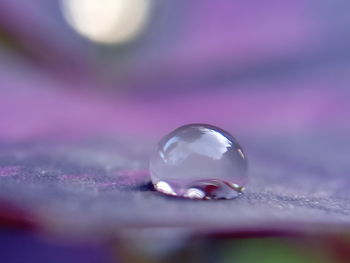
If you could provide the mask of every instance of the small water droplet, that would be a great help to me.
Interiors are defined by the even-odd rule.
[[[236,197],[241,193],[246,182],[247,164],[247,160],[242,148],[234,137],[227,132],[217,127],[205,124],[189,124],[181,127],[166,135],[159,143],[156,151],[151,159],[150,166],[151,177],[154,187],[158,191],[168,195],[176,196],[193,199],[230,199]]]

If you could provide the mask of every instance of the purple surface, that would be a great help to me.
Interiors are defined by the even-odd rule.
[[[110,140],[80,143],[31,143],[2,145],[0,153],[1,170],[0,175],[0,198],[31,214],[30,220],[46,231],[67,234],[89,235],[93,234],[99,236],[130,227],[176,227],[209,231],[225,230],[240,231],[255,229],[272,229],[305,231],[337,229],[348,226],[350,222],[349,187],[349,165],[346,157],[349,150],[349,141],[342,140],[342,136],[332,137],[316,133],[302,136],[247,137],[240,139],[250,161],[250,181],[244,194],[237,199],[226,201],[191,201],[164,197],[150,189],[148,183],[147,160],[151,147],[141,143]]]
[[[311,76],[296,79],[268,80],[199,92],[189,92],[185,95],[140,97],[123,95],[110,97],[92,92],[75,90],[70,82],[45,76],[35,69],[28,70],[26,64],[11,61],[5,69],[8,73],[1,79],[2,85],[0,100],[1,137],[0,158],[0,200],[23,210],[30,222],[47,231],[67,235],[71,234],[101,236],[121,231],[128,227],[164,227],[168,226],[209,231],[216,231],[225,228],[235,231],[276,228],[283,231],[298,230],[303,231],[336,229],[348,226],[350,218],[349,211],[349,167],[347,158],[350,148],[347,132],[350,127],[348,120],[349,111],[346,68],[333,74],[320,74],[317,81]],[[166,133],[184,123],[205,122],[224,128],[237,137],[246,152],[250,165],[250,181],[245,194],[235,200],[214,202],[194,202],[163,197],[149,189],[148,158],[156,142]],[[329,89],[335,82],[337,89]],[[60,89],[61,85],[71,89]],[[279,83],[286,84],[282,89]]]
[[[5,230],[0,230],[1,254],[1,260],[4,262],[13,263],[32,262],[49,262],[56,263],[65,262],[69,263],[72,262],[103,263],[119,262],[118,258],[112,254],[109,247],[104,244],[91,244],[87,243],[79,244],[61,244],[30,232],[23,231]]]
[[[3,0],[0,4],[0,27],[1,31],[0,56],[0,199],[5,205],[1,212],[0,222],[13,221],[16,216],[46,231],[69,235],[113,235],[117,230],[119,234],[127,227],[151,227],[172,226],[181,228],[214,231],[225,228],[237,231],[272,228],[307,231],[315,229],[325,231],[348,226],[350,221],[349,192],[350,115],[349,92],[349,30],[350,20],[347,12],[349,4],[343,1],[288,1],[282,3],[272,0],[261,6],[260,2],[196,1],[191,4],[179,1],[169,3],[169,13],[160,8],[160,20],[155,19],[155,24],[159,24],[127,48],[96,46],[78,37],[63,20],[56,1],[26,2]],[[153,146],[161,136],[180,125],[197,122],[203,122],[225,128],[239,139],[247,154],[250,165],[250,179],[246,193],[237,199],[223,202],[195,202],[163,197],[149,188],[148,159]],[[22,212],[8,215],[7,204]]]

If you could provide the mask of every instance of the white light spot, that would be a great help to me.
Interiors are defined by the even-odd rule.
[[[159,181],[159,182],[155,184],[155,187],[157,191],[170,195],[176,195],[176,194],[169,184],[163,181]]]
[[[121,43],[134,39],[142,30],[148,19],[150,11],[151,0],[62,0],[61,3],[62,11],[66,20],[76,32],[95,42],[110,44]]]
[[[243,159],[245,158],[245,156],[242,150],[238,148],[237,150],[239,154],[240,154]]]
[[[191,188],[189,189],[188,189],[184,195],[184,197],[190,198],[193,199],[203,199],[205,197],[205,193],[199,189],[195,188]]]

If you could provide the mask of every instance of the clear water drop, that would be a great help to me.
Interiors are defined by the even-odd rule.
[[[230,199],[236,197],[241,193],[246,182],[247,166],[247,160],[242,148],[234,137],[227,132],[215,126],[204,124],[190,124],[178,128],[164,137],[159,143],[155,153],[151,158],[150,167],[152,182],[156,190],[167,195],[176,196],[193,199]]]

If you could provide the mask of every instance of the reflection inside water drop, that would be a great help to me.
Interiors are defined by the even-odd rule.
[[[227,132],[217,127],[204,124],[193,124],[180,127],[163,138],[159,143],[156,151],[151,159],[150,166],[151,178],[156,190],[168,195],[177,196],[193,199],[230,199],[236,197],[241,193],[246,182],[247,162],[246,157],[243,150],[234,137]]]

